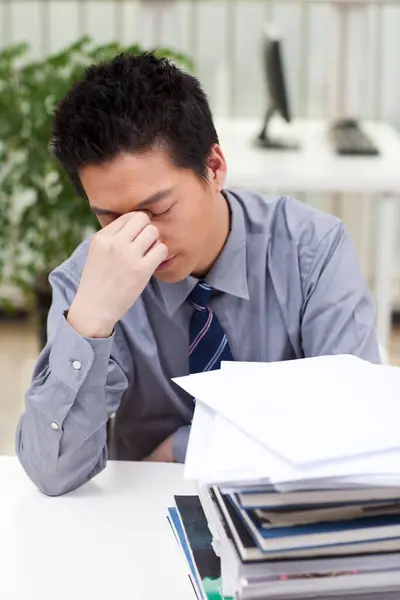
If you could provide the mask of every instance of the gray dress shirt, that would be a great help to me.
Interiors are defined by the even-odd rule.
[[[17,453],[26,472],[40,489],[50,495],[62,494],[81,485],[105,468],[107,457],[106,424],[111,414],[115,413],[115,450],[117,459],[141,460],[170,434],[174,434],[173,444],[174,460],[184,461],[194,406],[192,398],[172,382],[171,378],[188,374],[188,350],[189,324],[193,309],[187,298],[197,281],[192,276],[176,284],[164,284],[153,278],[139,299],[118,323],[112,336],[107,339],[88,339],[77,334],[68,323],[64,315],[74,299],[88,251],[89,241],[85,241],[69,259],[51,273],[53,300],[48,321],[48,343],[40,355],[26,399],[26,408],[17,428]],[[251,192],[225,190],[231,211],[231,231],[224,248],[206,280],[217,292],[210,303],[227,336],[234,359],[240,361],[276,361],[330,354],[348,353],[376,363],[380,360],[374,329],[374,309],[372,300],[344,226],[338,219],[287,197],[271,201]]]

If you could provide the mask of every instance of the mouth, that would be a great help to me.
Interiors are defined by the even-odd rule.
[[[172,264],[176,257],[177,256],[173,256],[162,262],[156,270],[157,271],[164,270],[168,268]]]

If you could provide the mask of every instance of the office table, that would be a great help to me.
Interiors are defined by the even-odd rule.
[[[377,333],[380,343],[387,349],[389,341],[392,306],[391,296],[394,254],[395,208],[400,192],[400,136],[393,127],[383,122],[363,122],[363,129],[371,136],[381,153],[379,157],[340,157],[331,150],[327,136],[327,125],[326,121],[300,120],[288,125],[277,121],[272,123],[271,132],[274,136],[299,140],[300,151],[271,151],[254,147],[252,142],[260,130],[260,119],[215,119],[221,146],[228,163],[227,186],[233,188],[246,188],[268,194],[294,194],[298,192],[337,193],[358,193],[376,197],[378,209],[378,239],[375,251],[375,297],[377,309]]]
[[[188,577],[184,560],[167,520],[167,507],[171,505],[174,494],[193,494],[194,490],[191,483],[183,480],[181,465],[170,464],[109,462],[106,470],[82,488],[63,497],[49,498],[37,491],[22,470],[16,458],[0,456],[0,600],[75,600],[152,599],[189,600],[195,596]]]

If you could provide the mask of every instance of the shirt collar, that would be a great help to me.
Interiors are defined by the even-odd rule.
[[[247,281],[246,238],[246,231],[245,220],[242,207],[236,197],[225,189],[223,193],[229,204],[231,215],[231,227],[229,235],[223,249],[205,280],[210,286],[219,291],[244,299],[249,299],[249,294]],[[160,292],[166,306],[168,313],[171,317],[187,298],[199,280],[194,277],[190,276],[180,282],[169,284],[157,281]]]

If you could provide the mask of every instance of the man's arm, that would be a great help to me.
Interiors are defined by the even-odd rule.
[[[134,367],[122,369],[114,338],[119,321],[139,298],[155,270],[167,256],[169,250],[160,242],[158,229],[150,223],[149,217],[143,213],[126,213],[94,235],[79,282],[74,282],[64,269],[57,269],[58,277],[53,276],[53,298],[48,327],[49,341],[40,358],[26,400],[26,411],[20,421],[17,432],[17,454],[28,475],[46,494],[59,495],[83,484],[103,469],[107,459],[106,436],[106,424],[109,417],[118,407],[131,377],[126,376]]]
[[[177,431],[169,436],[148,456],[143,460],[149,462],[171,462],[184,463],[186,455],[190,432],[191,425],[185,425],[180,427]]]
[[[65,271],[58,270],[51,277],[53,300],[48,319],[48,343],[39,358],[30,387],[26,395],[26,409],[17,427],[16,450],[19,459],[27,474],[42,491],[49,495],[59,495],[78,487],[99,473],[106,466],[107,454],[106,424],[110,415],[115,412],[128,385],[127,371],[122,368],[114,342],[114,335],[104,339],[92,339],[81,336],[71,327],[63,313],[68,310],[76,284]]]
[[[361,272],[353,246],[342,223],[338,223],[332,228],[319,245],[304,284],[304,299],[301,326],[303,351],[306,357],[334,354],[351,354],[374,363],[380,363],[379,349],[375,332],[375,323],[374,304],[366,282]]]

